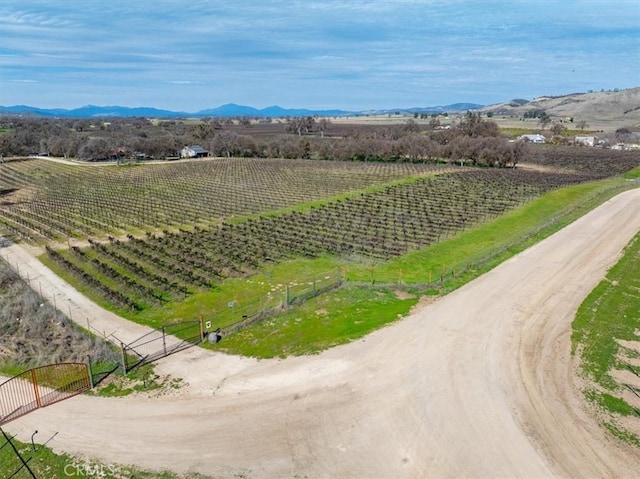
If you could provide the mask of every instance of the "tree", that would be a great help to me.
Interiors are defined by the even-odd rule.
[[[312,131],[315,125],[315,119],[309,116],[307,117],[298,117],[290,118],[287,123],[286,130],[287,132],[296,133],[299,137],[303,134],[307,134]]]
[[[577,127],[581,129],[579,130],[584,130],[588,125],[586,121],[584,120],[579,120],[581,121],[577,122]]]
[[[213,127],[210,123],[206,122],[201,122],[193,127],[191,133],[194,139],[201,142],[212,138],[215,134]]]
[[[552,133],[555,135],[561,135],[563,131],[567,130],[568,129],[564,126],[558,123],[555,123],[551,128]]]
[[[92,160],[103,160],[108,158],[110,151],[110,147],[107,141],[103,138],[92,138],[87,141],[79,150],[79,156],[81,159]]]
[[[321,137],[324,137],[325,132],[328,128],[331,123],[330,120],[329,120],[325,118],[321,118],[318,122],[318,128],[321,133]]]
[[[495,122],[488,120],[483,120],[480,115],[480,113],[475,113],[468,111],[465,116],[458,126],[458,129],[463,135],[471,137],[494,137],[499,136],[499,128]]]
[[[551,118],[548,114],[547,112],[541,112],[538,118],[538,122],[542,129],[544,130],[551,122]]]

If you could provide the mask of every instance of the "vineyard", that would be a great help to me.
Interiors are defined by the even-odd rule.
[[[196,224],[207,225],[234,216],[260,213],[327,198],[335,195],[413,176],[446,170],[443,166],[404,163],[400,164],[239,159],[234,159],[126,167],[107,166],[97,167],[58,164],[41,160],[10,161],[0,165],[0,227],[15,238],[33,242],[65,241],[69,238],[103,237],[107,235],[122,236],[133,231],[147,231]]]
[[[529,150],[530,155],[529,162],[556,170],[578,172],[591,175],[595,178],[604,178],[623,173],[632,169],[640,164],[640,153],[636,151],[622,151],[606,149],[583,147],[576,147],[544,144],[537,145]]]
[[[186,300],[189,296],[215,289],[227,279],[248,277],[267,265],[297,258],[313,258],[328,255],[356,261],[370,260],[383,261],[429,246],[495,217],[553,189],[602,177],[602,172],[574,166],[572,173],[541,172],[534,169],[459,168],[407,163],[371,163],[244,159],[217,160],[129,167],[65,165],[41,160],[13,161],[0,165],[0,232],[19,239],[46,244],[48,258],[110,304],[124,311],[140,311]],[[71,237],[89,246],[65,243]],[[616,168],[632,168],[624,162]]]

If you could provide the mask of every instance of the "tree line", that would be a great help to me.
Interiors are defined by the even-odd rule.
[[[53,119],[5,117],[0,119],[0,156],[23,156],[40,154],[91,161],[114,160],[123,158],[154,159],[168,159],[177,157],[182,146],[197,144],[208,150],[211,156],[364,161],[462,161],[476,165],[505,167],[512,166],[523,160],[526,154],[526,145],[509,141],[501,136],[495,122],[481,118],[479,114],[468,112],[454,127],[442,127],[436,119],[423,126],[412,119],[401,124],[372,129],[356,126],[336,133],[330,120],[311,117],[288,118],[281,124],[273,125],[273,135],[252,135],[251,120],[243,117],[234,121],[207,118],[195,123],[181,120],[168,120],[156,121],[143,118],[85,119]],[[233,125],[240,125],[245,128],[239,133]]]

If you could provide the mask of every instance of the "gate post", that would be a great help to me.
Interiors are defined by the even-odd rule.
[[[121,342],[121,363],[123,371],[123,372],[126,376],[127,373],[127,367],[126,352],[124,343]]]
[[[91,389],[95,388],[94,387],[91,359],[90,355],[87,355],[87,367],[89,379],[89,384]]]

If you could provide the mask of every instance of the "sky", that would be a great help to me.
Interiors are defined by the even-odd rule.
[[[640,0],[160,0],[0,0],[0,106],[24,104],[44,108],[75,108],[87,105],[143,106],[191,112],[233,103],[261,108],[277,105],[287,108],[338,109],[353,111],[446,105],[461,102],[492,104],[513,99],[640,86]]]

